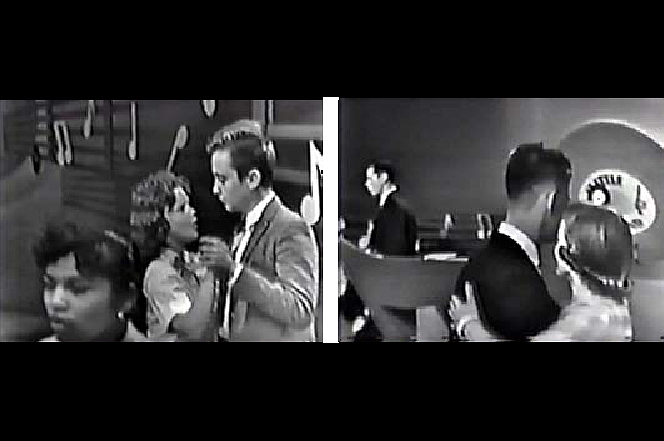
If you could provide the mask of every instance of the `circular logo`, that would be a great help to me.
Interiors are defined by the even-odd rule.
[[[637,179],[623,171],[619,170],[606,169],[593,172],[581,185],[579,196],[579,200],[585,203],[603,207],[611,210],[623,217],[630,226],[633,234],[638,234],[647,230],[654,222],[656,218],[656,203],[649,190]]]

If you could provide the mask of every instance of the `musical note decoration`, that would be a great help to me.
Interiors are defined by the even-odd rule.
[[[205,114],[208,118],[212,118],[215,115],[216,109],[217,100],[202,100],[202,103]]]
[[[137,102],[131,102],[130,107],[130,119],[131,138],[128,147],[127,152],[128,156],[131,161],[136,161],[138,153],[137,150]]]
[[[96,112],[95,105],[95,100],[88,100],[87,112],[87,116],[83,128],[83,134],[85,139],[88,140],[92,136],[93,128],[93,121],[95,117]]]
[[[300,210],[302,216],[309,225],[313,226],[320,221],[321,213],[320,190],[320,183],[322,182],[323,168],[323,158],[314,141],[310,141],[309,145],[310,159],[310,182],[311,194],[307,194],[303,199],[301,203]]]
[[[68,127],[66,121],[55,121],[53,125],[57,146],[57,161],[60,166],[71,165],[73,161],[73,152],[71,146]]]
[[[184,149],[188,141],[189,135],[189,131],[187,125],[182,125],[178,130],[177,134],[175,138],[173,146],[167,167],[168,172],[172,172],[173,166],[174,168],[176,158],[180,150]]]

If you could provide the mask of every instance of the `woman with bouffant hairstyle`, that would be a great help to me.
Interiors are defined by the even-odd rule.
[[[185,250],[188,245],[198,239],[197,219],[194,210],[190,205],[190,186],[187,179],[162,170],[140,182],[133,190],[131,220],[132,238],[137,244],[140,251],[142,269],[144,269],[142,285],[146,334],[151,340],[172,334],[179,341],[214,341],[216,333],[214,326],[213,281],[212,273],[202,268],[198,274],[190,256]]]
[[[535,340],[542,341],[631,341],[632,331],[629,307],[629,297],[632,285],[629,277],[633,260],[633,242],[630,228],[623,218],[609,210],[582,204],[573,204],[566,210],[559,228],[555,254],[559,274],[565,274],[570,281],[572,292],[572,303],[563,310],[560,320],[547,331],[539,335]]]

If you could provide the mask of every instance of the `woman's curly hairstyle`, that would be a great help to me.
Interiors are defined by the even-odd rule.
[[[189,181],[185,178],[166,171],[160,171],[151,175],[137,184],[132,191],[131,225],[132,239],[140,249],[142,262],[147,263],[157,256],[161,248],[165,245],[171,227],[165,217],[165,208],[172,208],[176,201],[177,188],[181,188],[189,195],[191,191]]]

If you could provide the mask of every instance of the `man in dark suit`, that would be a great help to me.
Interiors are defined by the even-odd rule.
[[[240,213],[243,219],[231,250],[226,244],[213,238],[201,238],[206,245],[201,246],[202,257],[201,262],[215,269],[226,271],[229,275],[228,285],[221,294],[222,322],[221,337],[228,341],[315,342],[314,319],[318,296],[319,256],[313,233],[304,219],[284,206],[272,189],[274,153],[263,139],[260,124],[249,121],[243,121],[220,130],[208,145],[215,182],[213,191],[229,212]]]
[[[544,149],[541,144],[527,144],[518,147],[511,155],[507,166],[506,181],[508,200],[507,218],[492,236],[487,247],[481,252],[462,270],[456,285],[455,296],[465,300],[467,281],[472,283],[480,325],[494,337],[502,340],[525,341],[546,329],[558,319],[561,309],[551,295],[542,273],[540,246],[554,242],[561,215],[568,203],[571,174],[571,163],[560,151]],[[474,318],[470,316],[456,317],[456,324],[447,316],[453,336],[463,336],[465,329]]]
[[[372,164],[367,168],[365,186],[367,190],[377,201],[378,211],[369,229],[368,234],[361,241],[360,246],[366,247],[372,252],[384,255],[395,256],[412,256],[416,254],[417,227],[415,217],[403,199],[397,195],[396,174],[393,166],[388,161],[380,161]],[[371,316],[364,328],[357,333],[356,341],[409,341],[416,335],[416,315],[414,310],[408,310],[384,307],[376,307],[371,310]],[[357,305],[359,299],[350,286],[347,301],[354,298]]]

